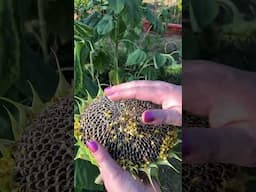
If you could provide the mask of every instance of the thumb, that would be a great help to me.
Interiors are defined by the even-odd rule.
[[[99,167],[101,174],[108,173],[112,173],[115,175],[119,174],[123,172],[123,170],[112,158],[109,154],[98,142],[94,141],[88,141],[86,144],[89,149],[92,153],[92,154],[96,160],[99,166]]]
[[[181,126],[182,124],[182,114],[178,110],[172,109],[168,109],[164,110],[160,109],[154,109],[152,110],[146,110],[142,115],[142,121],[146,124],[173,124],[171,125]]]
[[[139,181],[134,179],[128,172],[123,170],[111,157],[109,154],[98,142],[94,141],[88,141],[87,143],[87,147],[89,148],[96,160],[99,165],[100,173],[101,178],[102,178],[107,191],[115,192],[119,192],[121,188],[124,192],[133,191],[135,192],[144,191],[144,187]]]
[[[252,128],[251,129],[241,128],[184,128],[182,132],[183,136],[182,140],[183,140],[182,148],[183,156],[183,161],[186,163],[209,163],[214,162],[227,163],[231,163],[244,166],[256,166],[255,154],[256,148],[256,130]]]

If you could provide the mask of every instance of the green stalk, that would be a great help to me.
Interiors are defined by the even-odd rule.
[[[118,37],[119,31],[118,25],[119,19],[118,15],[116,18],[115,25],[115,40],[114,44],[115,42],[114,55],[114,64],[116,71],[116,78],[118,85],[120,82],[120,80],[118,72],[119,70],[119,61],[118,63],[119,56],[118,51],[119,41]]]
[[[94,69],[93,56],[95,52],[92,42],[88,40],[86,40],[89,45],[91,50],[89,54],[90,65],[90,69],[92,70],[89,71],[93,80],[95,80]]]
[[[122,39],[121,42],[127,42],[134,46],[136,49],[139,49],[139,46],[134,42],[128,39]]]
[[[115,29],[115,51],[114,55],[115,53],[114,57],[115,61],[114,60],[116,70],[118,70],[119,63],[118,62],[119,55],[118,54],[118,48],[119,42],[118,38],[119,30],[118,26],[119,18],[117,15],[117,20],[115,22],[115,26],[116,24]]]
[[[39,25],[41,27],[39,27],[41,39],[41,46],[43,54],[44,61],[46,64],[48,55],[47,44],[47,36],[46,25],[44,15],[44,5],[45,1],[43,0],[38,0],[37,3],[38,9]]]

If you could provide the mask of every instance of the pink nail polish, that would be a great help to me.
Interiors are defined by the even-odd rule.
[[[110,87],[108,87],[104,89],[104,91],[108,91],[112,88]]]
[[[88,141],[86,144],[89,149],[92,153],[94,153],[98,150],[98,146],[96,142],[94,141]]]
[[[144,121],[147,122],[151,122],[155,120],[154,116],[152,112],[145,112],[144,117]]]

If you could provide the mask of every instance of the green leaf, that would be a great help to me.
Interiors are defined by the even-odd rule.
[[[159,19],[158,18],[153,12],[150,8],[146,8],[144,12],[146,19],[152,24],[154,31],[155,31],[159,33],[163,32],[163,27]]]
[[[157,192],[155,184],[153,181],[153,177],[154,178],[158,181],[159,181],[158,174],[158,165],[153,163],[154,164],[150,164],[149,167],[140,169],[140,171],[144,172],[146,174],[150,184],[155,192],[156,190]]]
[[[113,29],[114,28],[113,21],[113,17],[110,15],[105,15],[99,22],[96,27],[97,33],[101,35],[104,35],[110,33]]]
[[[98,167],[94,166],[87,161],[76,159],[74,165],[75,163],[74,181],[74,185],[76,189],[77,192],[80,191],[82,191],[81,192],[85,190],[86,191],[90,190],[91,191],[95,191],[100,192],[98,191],[103,191],[103,186],[101,185],[96,185],[94,182],[95,178],[99,175]]]
[[[85,43],[75,42],[74,53],[74,63],[75,67],[74,71],[75,85],[75,95],[76,95],[84,89],[83,79],[84,71],[82,67],[81,57],[85,56],[86,55],[81,55],[82,50],[85,46]]]
[[[94,33],[93,29],[89,26],[81,22],[76,21],[74,25],[74,31],[75,35],[76,35],[83,38],[88,39],[92,38],[94,34]]]
[[[159,169],[159,175],[160,185],[163,190],[163,191],[168,192],[181,192],[182,190],[182,174],[180,173],[175,172],[173,169],[167,166],[161,166],[160,164]],[[179,163],[176,165],[175,166],[179,167],[180,170],[181,168],[181,163]]]
[[[158,78],[158,69],[157,71],[154,67],[150,66],[145,68],[144,68],[141,73],[142,73],[142,74],[145,78],[147,80],[157,80]]]
[[[112,10],[113,10],[115,14],[119,14],[124,8],[125,2],[125,0],[107,0],[109,1],[109,5]]]
[[[56,90],[54,96],[57,97],[67,96],[68,93],[70,93],[70,88],[71,88],[69,84],[65,78],[65,77],[61,70],[60,66],[59,61],[55,52],[53,50],[53,53],[55,57],[56,63],[58,70],[58,82]]]
[[[30,85],[33,97],[32,98],[32,105],[31,107],[32,113],[37,114],[43,109],[44,105],[44,104],[37,92],[30,81],[28,81],[29,85]]]
[[[14,138],[14,140],[18,140],[19,139],[20,131],[19,129],[17,120],[15,119],[13,115],[7,107],[3,106],[7,112],[9,117],[12,131]]]
[[[0,96],[4,96],[13,85],[17,84],[19,78],[21,74],[21,66],[22,68],[21,59],[21,36],[19,30],[17,21],[14,13],[16,9],[14,9],[14,1],[5,1],[0,4],[1,8],[0,9],[0,36],[0,73]],[[8,26],[9,30],[5,30],[4,26]],[[3,11],[6,10],[6,13]]]
[[[81,159],[86,160],[93,164],[94,165],[98,166],[97,165],[97,163],[95,159],[91,154],[89,150],[82,141],[79,140],[81,139],[78,139],[76,145],[76,146],[80,147],[79,148],[76,155],[75,160],[77,159]]]
[[[136,49],[135,51],[129,54],[126,62],[127,65],[134,65],[143,63],[147,59],[147,55],[144,51],[140,49]]]
[[[112,57],[112,55],[111,55],[106,51],[103,49],[98,50],[100,51],[95,52],[95,56],[93,62],[93,64],[95,71],[99,72],[101,74],[107,71],[108,71],[110,66],[105,62],[107,61],[111,61]]]
[[[154,65],[157,70],[159,68],[157,67],[161,67],[164,66],[167,60],[167,57],[164,55],[159,53],[155,53],[155,55],[153,57]]]
[[[4,139],[0,138],[0,144],[5,145],[11,145],[15,144],[15,141],[7,139]]]
[[[135,26],[136,25],[141,21],[142,16],[140,8],[141,8],[141,1],[139,0],[126,0],[125,3],[125,7],[123,15],[122,13],[122,18],[123,20],[126,24],[127,25]]]
[[[190,13],[193,15],[196,21],[196,22],[200,28],[203,28],[210,24],[216,17],[218,13],[218,6],[216,1],[212,0],[192,0],[190,1],[191,5],[191,9],[192,8]]]
[[[98,92],[98,86],[96,81],[92,80],[90,75],[87,70],[86,72],[85,70],[83,78],[84,82],[84,89],[83,93],[85,90],[86,94],[87,95],[88,95],[87,93],[89,93],[92,97],[92,98],[96,97],[96,96]]]
[[[83,22],[87,25],[93,28],[97,25],[101,18],[101,17],[100,13],[96,12],[95,12],[91,14],[86,18],[85,18]]]
[[[162,165],[167,166],[173,169],[175,172],[180,173],[174,166],[175,165],[173,165],[167,160],[160,160],[156,163],[159,165]]]
[[[26,125],[28,118],[29,117],[30,117],[32,113],[31,108],[25,105],[19,103],[10,99],[2,97],[0,97],[0,100],[2,100],[13,105],[18,111],[18,119],[14,121],[13,120],[15,119],[13,115],[9,110],[8,108],[4,108],[6,109],[8,114],[12,124],[12,122],[13,122],[15,126],[11,127],[15,129],[16,130],[12,130],[15,137],[15,140],[19,138],[20,134],[26,126]]]

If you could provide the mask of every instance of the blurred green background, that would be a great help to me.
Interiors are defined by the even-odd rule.
[[[5,97],[11,99],[20,103],[30,105],[32,94],[28,81],[30,81],[40,96],[42,100],[47,101],[53,96],[57,85],[58,79],[56,60],[53,53],[56,53],[60,66],[69,82],[73,79],[73,1],[49,0],[28,0],[24,1],[14,0],[1,0],[0,3],[0,88],[0,97]],[[17,112],[14,107],[0,100],[0,138],[12,138],[12,134],[10,130],[9,118],[6,111],[2,105],[8,106],[14,114]]]

